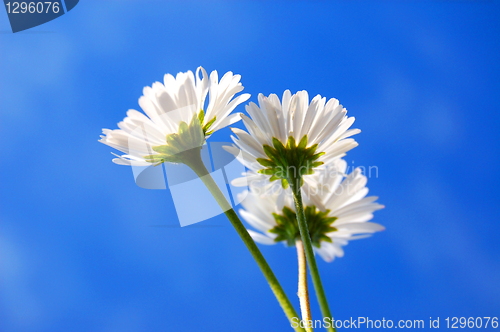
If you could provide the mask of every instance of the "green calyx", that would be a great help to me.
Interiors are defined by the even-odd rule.
[[[216,121],[216,117],[215,116],[205,124],[202,127],[203,132],[205,137],[211,135],[214,131],[215,130],[210,130],[210,128],[215,121]],[[199,114],[198,112],[198,119],[200,124],[203,124],[205,116],[205,114],[203,110],[200,110]]]
[[[145,161],[151,163],[155,166],[159,165],[165,162],[192,164],[195,159],[197,163],[201,147],[204,144],[206,136],[213,134],[214,130],[210,130],[210,128],[216,120],[215,116],[209,121],[203,125],[205,118],[205,114],[203,110],[200,110],[199,114],[194,116],[189,124],[185,122],[180,122],[178,133],[171,134],[166,136],[167,145],[156,146],[152,148],[158,154],[155,154],[144,156]]]
[[[276,138],[272,139],[273,146],[265,145],[263,147],[268,159],[262,158],[257,158],[257,162],[266,168],[258,171],[259,173],[271,176],[270,181],[281,180],[282,185],[285,189],[291,184],[296,184],[296,187],[301,187],[303,183],[302,176],[314,173],[314,168],[324,164],[320,161],[317,161],[325,152],[316,153],[318,143],[307,148],[308,140],[307,135],[304,135],[297,146],[295,139],[291,135],[288,139],[286,146]]]
[[[155,154],[144,156],[145,161],[153,164],[156,166],[166,162],[189,164],[199,159],[201,148],[205,141],[206,131],[215,120],[215,118],[213,119],[202,127],[204,116],[204,112],[200,111],[198,115],[194,116],[188,125],[185,121],[180,123],[178,132],[166,136],[166,145],[155,146],[151,148],[158,154]]]
[[[319,249],[321,241],[332,242],[331,238],[325,234],[338,230],[331,225],[338,218],[328,216],[330,209],[323,212],[319,210],[314,206],[307,206],[304,211],[312,244]],[[274,242],[286,241],[287,245],[294,246],[296,241],[301,239],[300,232],[295,212],[290,208],[285,206],[283,209],[281,214],[273,213],[273,215],[277,225],[269,231],[277,235]]]

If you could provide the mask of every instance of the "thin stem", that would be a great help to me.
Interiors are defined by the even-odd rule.
[[[304,246],[306,258],[313,282],[316,294],[323,317],[330,319],[332,318],[328,303],[319,273],[313,250],[309,232],[305,216],[302,199],[300,186],[298,185],[299,181],[289,181],[294,197],[296,209],[297,220],[299,227],[302,242]],[[334,326],[330,326],[326,329],[331,332],[335,332],[336,331]]]
[[[201,160],[201,156],[189,160],[191,161],[185,162],[200,178],[211,193],[243,241],[261,270],[275,296],[292,326],[297,331],[306,332],[298,323],[298,315],[276,277],[262,254],[235,212],[218,186],[211,176]]]
[[[302,241],[298,240],[297,239],[296,244],[298,260],[298,295],[300,303],[302,318],[307,332],[312,332],[313,330],[309,323],[312,322],[312,317],[311,313],[309,297],[307,281],[307,272],[306,259],[303,246]]]

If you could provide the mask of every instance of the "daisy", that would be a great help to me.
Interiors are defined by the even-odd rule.
[[[243,241],[261,270],[276,298],[291,323],[298,315],[293,306],[267,262],[219,187],[205,166],[201,157],[201,148],[207,138],[216,131],[240,120],[240,113],[230,114],[235,108],[249,98],[249,94],[235,95],[243,90],[240,80],[240,75],[234,75],[230,72],[226,73],[219,82],[217,72],[213,71],[209,77],[204,69],[199,67],[194,75],[191,71],[174,76],[166,74],[163,83],[157,82],[150,87],[145,87],[139,103],[144,113],[134,110],[129,110],[125,119],[118,124],[119,129],[115,130],[104,129],[100,141],[124,153],[113,160],[116,164],[136,166],[158,165],[165,162],[182,163],[191,168],[199,177],[220,207]],[[202,209],[207,202],[197,202],[197,209]],[[301,327],[295,331],[304,331]]]
[[[255,173],[264,175],[267,181],[281,180],[283,188],[295,183],[299,188],[303,182],[303,176],[312,174],[317,167],[344,156],[346,152],[358,145],[356,141],[349,137],[360,132],[360,129],[349,129],[354,121],[354,117],[347,117],[345,108],[334,98],[328,100],[318,95],[309,102],[309,97],[307,91],[300,91],[293,95],[287,89],[283,94],[281,102],[277,95],[272,94],[267,97],[259,93],[258,97],[259,107],[254,102],[246,106],[246,110],[250,116],[241,115],[248,132],[233,127],[232,131],[238,137],[232,137],[235,145],[225,148],[231,153],[236,156],[246,167]],[[247,180],[260,179],[256,176]]]
[[[183,152],[198,149],[204,144],[206,138],[216,131],[240,120],[240,113],[230,114],[238,105],[246,101],[250,96],[249,94],[234,95],[244,90],[240,80],[241,76],[228,71],[219,82],[217,71],[212,71],[209,77],[203,68],[199,67],[194,75],[192,71],[178,73],[175,77],[169,74],[165,74],[163,83],[157,82],[143,89],[143,95],[139,99],[139,104],[144,113],[132,109],[127,112],[127,117],[117,125],[120,129],[112,130],[104,129],[99,141],[125,153],[112,160],[119,165],[147,166],[153,164],[157,165],[166,161],[171,162],[183,162],[186,156]]]
[[[341,158],[335,162],[335,168],[324,168],[313,175],[321,186],[311,187],[306,185],[302,187],[306,220],[313,248],[325,261],[330,262],[336,257],[342,257],[344,253],[342,247],[352,240],[366,237],[377,231],[385,230],[383,226],[369,221],[373,218],[373,212],[384,207],[376,202],[377,197],[373,196],[368,197],[367,178],[362,173],[360,168],[356,168],[350,175],[344,175],[348,164]],[[273,244],[282,242],[289,246],[294,246],[301,238],[297,221],[293,195],[289,189],[285,189],[278,192],[261,192],[259,187],[251,184],[249,192],[241,194],[246,196],[242,203],[244,209],[239,210],[240,215],[254,228],[259,232],[248,230],[254,240],[262,244]]]

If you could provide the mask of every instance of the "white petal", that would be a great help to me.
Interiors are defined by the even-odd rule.
[[[242,218],[246,220],[251,226],[260,231],[265,232],[266,232],[274,226],[268,222],[245,210],[241,209],[240,208],[239,212]]]
[[[247,230],[253,240],[259,243],[266,245],[272,245],[277,243],[271,238],[256,232],[252,230]]]
[[[241,120],[241,113],[235,113],[226,117],[221,121],[217,123],[215,123],[210,127],[210,131],[216,131],[231,125]]]
[[[371,233],[385,230],[385,229],[382,225],[375,223],[369,222],[365,222],[363,223],[351,223],[345,224],[338,226],[334,223],[334,227],[338,227],[339,231],[341,230],[350,232],[355,233]]]
[[[341,247],[333,243],[326,242],[322,242],[320,248],[315,248],[315,251],[327,262],[331,262],[333,261],[335,257],[343,257],[344,253]]]

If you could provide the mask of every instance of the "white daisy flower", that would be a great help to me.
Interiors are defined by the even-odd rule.
[[[236,156],[246,167],[255,173],[263,174],[268,181],[281,180],[283,187],[289,185],[291,181],[302,186],[303,176],[312,174],[317,167],[344,156],[346,152],[358,145],[356,141],[349,137],[360,132],[360,129],[349,129],[354,121],[354,117],[347,117],[347,112],[337,99],[331,99],[327,102],[325,98],[318,95],[309,102],[308,91],[300,91],[293,95],[287,89],[283,94],[281,102],[276,94],[272,94],[267,97],[261,94],[258,95],[259,107],[254,103],[247,104],[246,109],[251,118],[241,115],[248,132],[238,129],[232,128],[237,137],[232,137],[235,145],[225,148]],[[253,174],[248,180],[257,180],[263,178]]]
[[[376,202],[377,197],[373,196],[368,197],[367,179],[362,173],[360,168],[356,168],[351,174],[344,176],[348,164],[342,159],[335,162],[335,168],[324,168],[313,175],[321,186],[312,187],[305,185],[301,189],[303,193],[305,214],[313,248],[325,261],[330,262],[336,257],[342,257],[344,253],[342,247],[352,240],[370,236],[374,232],[384,230],[384,226],[368,221],[373,218],[373,212],[384,207]],[[244,209],[239,210],[240,215],[254,228],[259,232],[248,230],[253,239],[257,242],[264,244],[273,244],[281,242],[292,247],[301,238],[296,218],[295,206],[291,189],[283,189],[278,192],[262,192],[260,187],[251,184],[250,191],[242,194],[246,195],[242,203]]]
[[[120,129],[112,130],[104,129],[100,141],[126,154],[112,160],[118,164],[124,165],[145,166],[166,162],[182,162],[181,152],[201,147],[207,137],[216,131],[240,120],[241,113],[230,114],[238,105],[246,101],[251,95],[243,94],[233,97],[244,89],[240,81],[241,76],[228,71],[219,82],[217,71],[212,71],[209,78],[204,68],[199,67],[194,75],[192,71],[178,73],[176,77],[166,73],[163,83],[156,82],[150,87],[145,87],[139,100],[139,104],[144,113],[132,109],[127,112],[127,117],[117,125]]]

